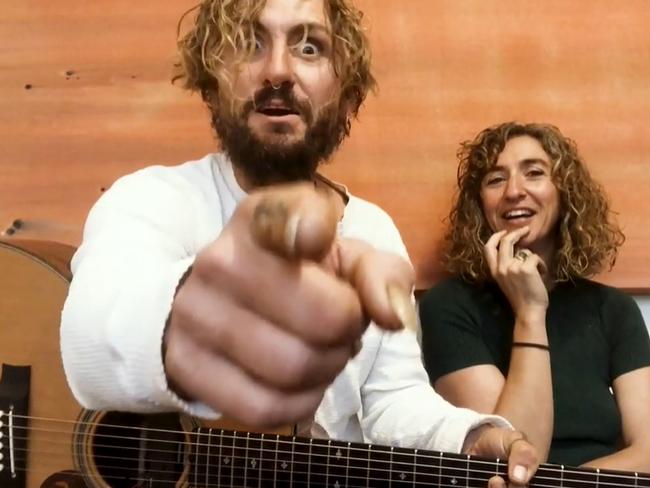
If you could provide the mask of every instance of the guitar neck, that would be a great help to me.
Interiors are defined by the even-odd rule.
[[[193,486],[226,487],[259,487],[278,486],[297,487],[318,486],[340,488],[395,487],[486,488],[488,479],[497,474],[507,479],[507,461],[430,451],[336,441],[210,429],[196,429],[193,434],[193,447],[190,463]],[[650,488],[650,474],[623,472],[545,464],[540,466],[530,485],[538,487],[582,488],[593,487],[612,488],[627,487]]]

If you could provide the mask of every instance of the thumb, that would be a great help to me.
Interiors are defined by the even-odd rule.
[[[308,259],[306,260],[320,261],[329,253],[335,239],[338,220],[337,208],[332,199],[326,192],[315,190],[312,184],[302,183],[264,189],[251,195],[244,211],[250,213],[249,227],[253,240],[261,247],[289,260]]]

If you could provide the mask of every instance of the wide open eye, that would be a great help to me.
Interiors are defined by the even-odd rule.
[[[312,40],[308,40],[302,44],[300,48],[303,55],[311,57],[319,55],[322,50],[318,42]]]

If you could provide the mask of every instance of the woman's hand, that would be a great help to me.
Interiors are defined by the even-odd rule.
[[[530,319],[544,321],[549,302],[547,290],[541,275],[546,273],[546,265],[540,257],[527,249],[516,247],[516,243],[529,232],[530,228],[526,226],[509,232],[505,230],[493,234],[484,246],[486,259],[492,276],[508,299],[515,316],[526,321]]]

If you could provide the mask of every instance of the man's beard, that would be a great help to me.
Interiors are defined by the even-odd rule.
[[[328,159],[349,132],[349,123],[347,115],[342,113],[334,103],[323,109],[315,121],[309,104],[296,100],[290,84],[284,84],[278,89],[266,87],[257,92],[253,100],[247,101],[236,116],[222,108],[223,102],[212,110],[212,124],[220,140],[222,147],[230,158],[233,164],[243,172],[249,183],[256,187],[278,183],[308,180],[312,179],[320,163]],[[250,114],[258,107],[264,106],[269,100],[281,100],[284,106],[301,116],[307,127],[304,139],[293,143],[281,143],[263,142],[252,132],[247,123]]]

